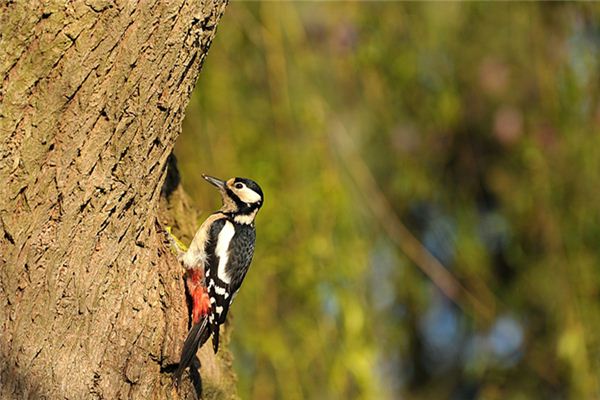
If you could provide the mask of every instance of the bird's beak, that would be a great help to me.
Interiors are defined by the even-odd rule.
[[[202,177],[210,183],[222,190],[225,188],[225,181],[223,181],[214,177],[206,175],[203,174]]]

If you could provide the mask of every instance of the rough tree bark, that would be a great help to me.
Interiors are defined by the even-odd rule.
[[[158,219],[161,188],[166,172],[165,164],[181,128],[184,111],[225,6],[225,0],[136,1],[132,0],[30,1],[0,2],[0,398],[107,398],[175,398],[168,367],[177,362],[188,319],[181,268],[168,248]],[[211,358],[210,352],[202,353],[204,393],[213,398],[230,398],[235,391],[228,357]]]

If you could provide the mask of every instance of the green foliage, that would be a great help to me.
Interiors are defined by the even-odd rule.
[[[185,187],[206,211],[219,206],[215,192],[201,181],[201,171],[222,177],[247,176],[259,181],[267,198],[257,221],[258,237],[255,261],[234,307],[232,342],[241,398],[493,398],[589,398],[598,397],[599,321],[600,212],[596,182],[600,182],[600,106],[598,100],[600,33],[600,13],[596,5],[485,3],[402,4],[394,3],[233,3],[229,6],[190,105],[177,151]],[[463,294],[447,299],[419,270],[424,266],[407,260],[402,243],[398,248],[375,211],[379,194],[391,205],[386,212],[396,214],[472,295],[494,312],[490,318],[471,308]],[[371,173],[377,186],[365,185]]]

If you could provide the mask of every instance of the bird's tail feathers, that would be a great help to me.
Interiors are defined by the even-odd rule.
[[[190,330],[183,346],[181,355],[179,365],[174,375],[174,382],[177,387],[180,383],[181,377],[186,368],[190,366],[197,351],[208,339],[211,333],[211,327],[206,316],[197,324],[194,324]]]
[[[213,348],[215,355],[218,351],[219,345],[219,325],[215,324],[213,327],[214,333],[213,331],[212,340]]]

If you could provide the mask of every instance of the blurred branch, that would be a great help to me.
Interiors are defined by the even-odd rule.
[[[339,121],[332,131],[337,150],[356,185],[365,196],[365,201],[373,215],[388,235],[400,249],[442,292],[465,312],[478,317],[487,323],[492,321],[495,313],[496,305],[493,299],[484,300],[477,297],[470,291],[437,259],[433,256],[402,222],[383,193],[367,165],[356,150],[355,144],[343,125]]]
[[[402,222],[383,193],[366,163],[358,153],[354,142],[343,125],[338,121],[336,126],[331,130],[336,149],[353,180],[365,197],[365,202],[376,219],[391,239],[400,249],[446,296],[466,313],[479,318],[487,324],[491,324],[494,319],[498,302],[495,298],[492,291],[481,281],[480,284],[483,288],[486,295],[484,300],[475,295],[467,288],[437,259],[433,256]],[[557,385],[557,380],[547,366],[527,353],[524,356],[524,361],[538,376],[551,385]]]

